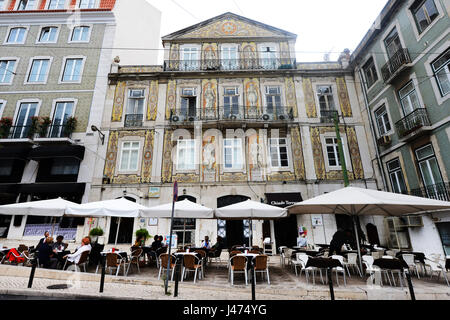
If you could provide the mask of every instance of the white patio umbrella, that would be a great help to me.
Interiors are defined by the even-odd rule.
[[[120,199],[106,200],[93,202],[81,204],[76,207],[69,207],[66,212],[66,216],[79,217],[119,217],[115,240],[115,246],[117,243],[118,234],[122,217],[132,218],[139,217],[141,210],[148,209],[146,207],[124,198],[118,198]]]
[[[215,214],[216,218],[226,220],[238,220],[242,219],[257,220],[268,220],[282,218],[288,216],[287,209],[278,207],[255,201],[248,199],[248,200],[223,207],[215,209]],[[252,228],[250,228],[251,233],[250,236],[250,246],[252,243]]]
[[[214,210],[212,209],[185,199],[185,200],[175,202],[174,213],[174,218],[191,218],[206,219],[210,219],[214,218]],[[172,203],[173,202],[169,203],[147,208],[141,210],[141,217],[162,218],[171,218],[172,210]]]
[[[0,214],[7,215],[24,215],[41,216],[62,217],[68,208],[71,207],[76,208],[79,204],[63,199],[59,197],[60,198],[46,200],[32,201],[28,202],[3,205],[0,206]],[[54,219],[53,217],[52,228],[52,236],[54,232]]]
[[[191,218],[206,219],[210,219],[214,218],[214,210],[212,209],[188,200],[189,199],[184,199],[184,200],[175,202],[174,209],[174,218],[178,218],[187,219]],[[170,203],[164,204],[148,208],[141,211],[141,217],[162,218],[171,218],[172,212],[172,202]],[[183,248],[184,246],[184,236],[183,238]]]
[[[393,193],[354,187],[347,187],[315,197],[311,199],[291,205],[286,208],[290,214],[346,214],[353,217],[354,227],[360,265],[362,269],[361,256],[358,232],[356,222],[356,217],[368,215],[393,216],[398,216],[421,213],[432,210],[450,210],[450,202]]]

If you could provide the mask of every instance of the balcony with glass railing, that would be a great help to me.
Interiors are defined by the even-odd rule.
[[[272,58],[268,59],[225,59],[181,60],[164,60],[164,71],[224,71],[247,70],[267,70],[290,69],[296,69],[296,59],[281,58]]]
[[[411,59],[407,48],[402,48],[396,52],[381,69],[382,76],[385,83],[391,83],[401,71],[411,66]]]
[[[400,120],[395,124],[399,138],[406,141],[412,138],[416,138],[420,134],[425,132],[429,130],[431,125],[427,112],[426,108],[418,108]]]

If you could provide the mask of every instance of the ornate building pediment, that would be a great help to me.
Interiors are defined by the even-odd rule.
[[[199,39],[204,38],[252,38],[265,37],[288,38],[296,38],[296,35],[286,31],[246,18],[230,13],[226,13],[217,17],[216,17],[163,37],[163,40],[192,39],[193,38]]]

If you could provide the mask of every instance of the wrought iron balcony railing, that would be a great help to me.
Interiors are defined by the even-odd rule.
[[[8,134],[1,138],[8,139],[18,139],[33,138],[33,133],[31,129],[31,126],[12,126]]]
[[[273,58],[271,59],[230,59],[186,60],[166,60],[164,63],[164,71],[198,71],[200,70],[205,71],[212,70],[224,71],[239,70],[266,70],[289,69],[296,69],[296,60],[287,58]]]
[[[400,138],[404,137],[413,132],[419,129],[424,126],[430,126],[430,121],[428,117],[427,112],[425,108],[418,108],[400,120],[395,124],[398,134]]]
[[[126,114],[125,117],[124,127],[141,127],[143,124],[143,114]]]
[[[261,109],[254,107],[249,107],[234,105],[230,106],[220,106],[217,108],[200,108],[188,110],[183,110],[179,109],[172,111],[170,120],[173,123],[189,121],[189,122],[196,121],[220,120],[221,121],[253,121],[257,120],[268,121],[291,121],[294,119],[292,107],[279,106],[275,107],[264,107]]]
[[[401,68],[409,63],[411,63],[411,59],[409,53],[407,49],[402,48],[395,53],[382,68],[381,71],[383,78],[384,82],[389,82]]]
[[[46,137],[47,138],[71,138],[72,133],[70,132],[68,132],[67,127],[64,123],[63,125],[51,125],[48,130]]]
[[[412,189],[410,193],[411,195],[416,196],[433,199],[445,201],[450,201],[450,184],[447,182],[437,183],[439,184],[430,185],[420,188]]]
[[[320,110],[320,119],[321,123],[334,123],[336,115],[338,115],[338,112],[335,110]]]

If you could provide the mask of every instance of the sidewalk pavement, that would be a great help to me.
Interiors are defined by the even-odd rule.
[[[142,267],[140,274],[133,270],[127,277],[106,275],[103,294],[99,292],[100,286],[100,274],[95,274],[95,268],[91,266],[88,273],[42,269],[37,268],[31,290],[27,288],[31,268],[12,265],[0,265],[0,296],[16,296],[40,299],[101,299],[164,300],[251,300],[251,285],[244,286],[243,276],[236,276],[234,287],[228,282],[227,269],[223,264],[219,267],[209,266],[206,271],[206,277],[194,284],[191,276],[183,282],[179,283],[178,298],[173,298],[174,282],[170,282],[169,287],[170,295],[165,295],[163,279],[158,280],[158,270],[153,266]],[[307,285],[304,276],[296,277],[289,267],[282,268],[274,262],[270,267],[270,285],[258,275],[256,289],[256,300],[329,300],[330,296],[328,284],[323,285],[318,277],[314,286],[311,282]],[[335,296],[337,300],[410,300],[408,287],[370,286],[366,284],[365,280],[355,276],[347,279],[347,286],[343,285],[342,276],[339,277],[340,286],[336,286],[336,279],[334,274],[333,279],[335,290]],[[433,281],[413,278],[416,300],[450,300],[450,288],[442,282],[438,283]],[[69,285],[68,289],[48,289],[50,285]]]

